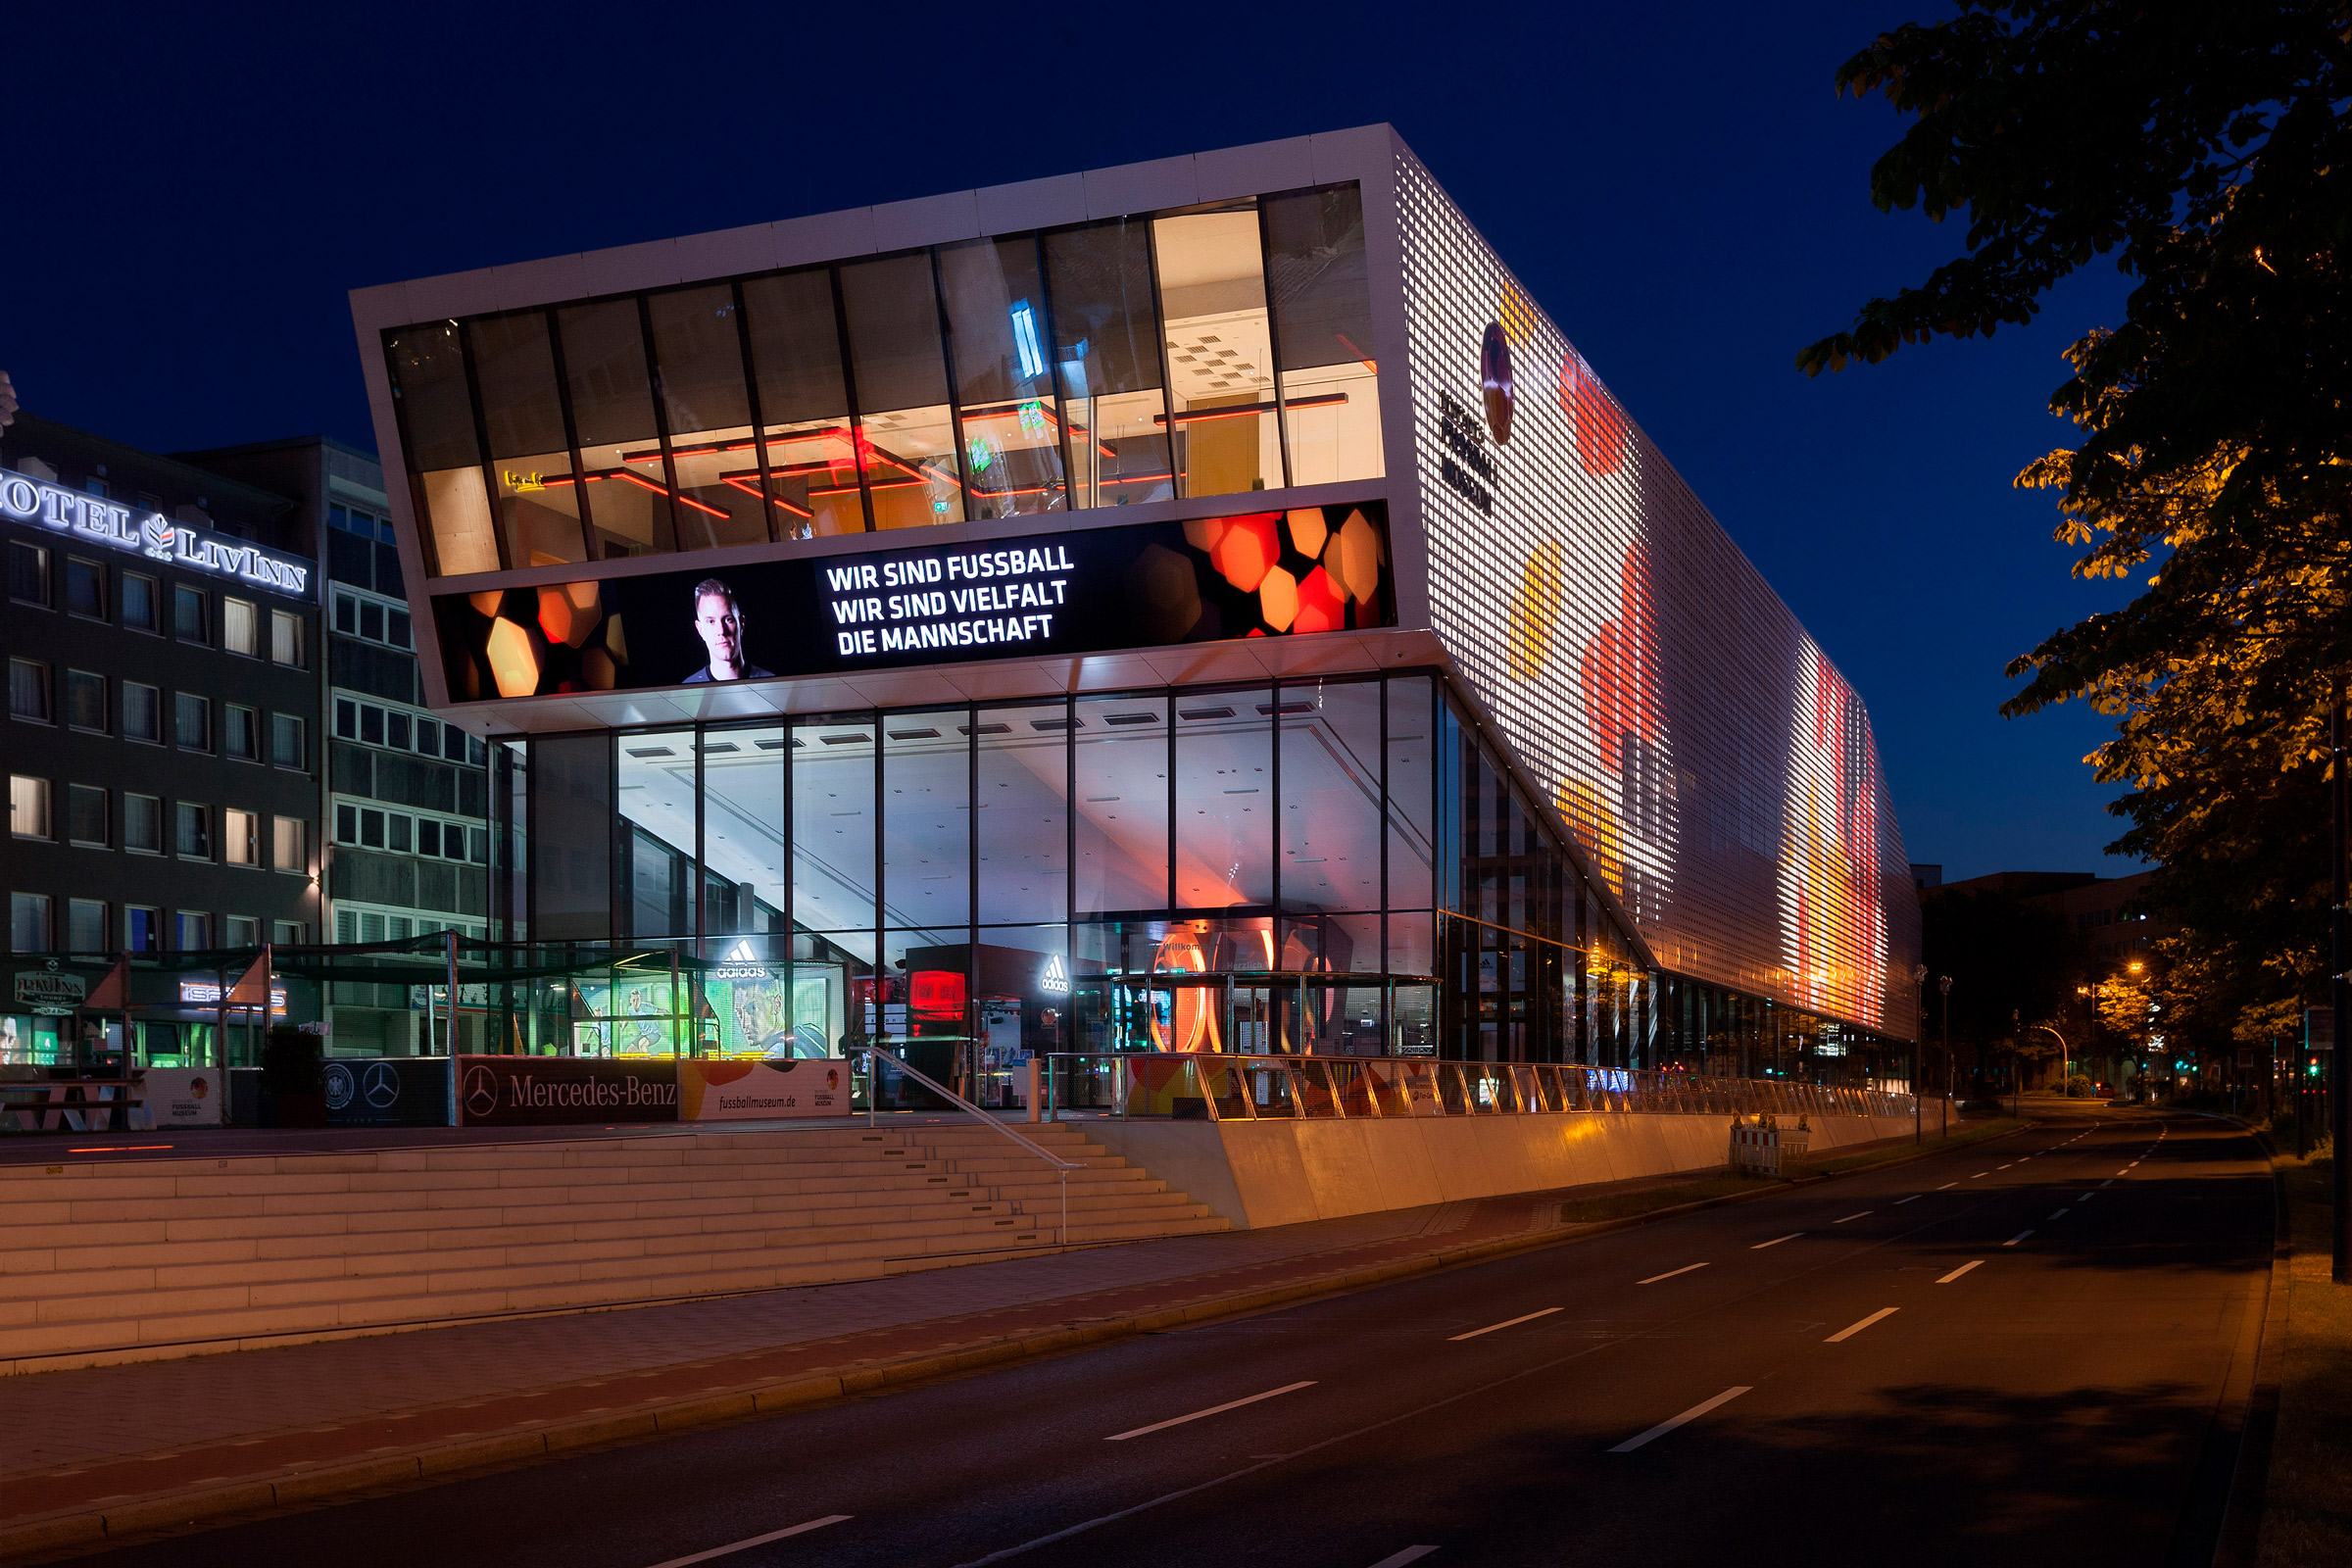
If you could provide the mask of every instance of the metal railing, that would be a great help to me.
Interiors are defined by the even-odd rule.
[[[1046,1059],[1045,1115],[1073,1110],[1128,1117],[1155,1116],[1216,1120],[1562,1113],[1621,1113],[1909,1116],[1914,1097],[1890,1091],[1570,1064],[1463,1062],[1423,1058],[1127,1054],[1056,1054]]]
[[[1068,1245],[1067,1184],[1070,1172],[1087,1168],[1084,1163],[1064,1159],[906,1060],[879,1042],[867,1044],[867,1075],[866,1111],[870,1128],[877,1125],[876,1102],[881,1063],[889,1060],[894,1071],[902,1073],[967,1115],[998,1133],[1057,1172],[1060,1189],[1059,1245]]]

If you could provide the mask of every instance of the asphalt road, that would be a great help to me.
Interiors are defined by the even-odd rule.
[[[2231,1448],[2212,1434],[2261,1310],[2272,1228],[2270,1184],[2249,1141],[2210,1119],[2089,1112],[1968,1151],[1434,1276],[890,1395],[122,1548],[95,1560],[126,1567],[300,1563],[344,1568],[683,1568],[683,1564],[1064,1565],[1278,1563],[1391,1568],[1405,1564],[2182,1564],[2209,1561]]]

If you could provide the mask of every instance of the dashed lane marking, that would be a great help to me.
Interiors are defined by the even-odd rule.
[[[1456,1343],[1472,1339],[1556,1313],[1564,1309],[1556,1306],[1543,1309],[1468,1332],[1449,1337],[1448,1343]]]
[[[823,1517],[696,1553],[667,1560],[652,1568],[684,1568],[781,1540],[806,1534],[850,1520],[853,1516],[837,1514]]]
[[[1292,1393],[1314,1385],[1316,1380],[1304,1380],[1238,1399],[1110,1436],[1102,1441],[1121,1442],[1154,1433]]]
[[[1373,1564],[1371,1568],[1402,1568],[1432,1554],[1440,1548],[1433,1544],[1420,1544],[1407,1547]]]
[[[1754,1244],[1750,1250],[1762,1250],[1777,1246],[1788,1240],[1795,1239],[1804,1234],[1800,1232],[1788,1234],[1759,1244]]]
[[[1656,1283],[1708,1266],[1707,1262],[1701,1261],[1636,1282],[1641,1285]]]
[[[2030,1228],[2021,1232],[2016,1236],[2001,1244],[2004,1247],[2014,1247],[2036,1233],[2034,1229]]]
[[[1842,1342],[1898,1311],[1897,1307],[1886,1307],[1870,1314],[1828,1338],[1824,1343],[1835,1344]]]
[[[1913,1194],[1901,1200],[1896,1200],[1895,1207],[1916,1200],[1925,1194]]]
[[[1874,1211],[1864,1210],[1843,1217],[1832,1223],[1842,1224],[1864,1217]]]
[[[1984,1260],[1978,1259],[1963,1264],[1938,1279],[1936,1284],[1944,1285],[1952,1283],[1981,1265]]]
[[[1751,1391],[1753,1386],[1735,1386],[1606,1450],[1611,1453],[1626,1453],[1634,1451],[1655,1440]]]

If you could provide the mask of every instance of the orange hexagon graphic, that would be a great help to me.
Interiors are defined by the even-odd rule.
[[[1320,556],[1330,532],[1319,508],[1296,509],[1288,514],[1288,524],[1293,543],[1299,554],[1312,558]]]
[[[1299,593],[1298,581],[1287,569],[1277,566],[1265,573],[1258,589],[1262,616],[1267,625],[1278,631],[1289,631],[1299,611]]]
[[[1281,550],[1275,529],[1282,514],[1269,513],[1223,519],[1226,525],[1222,535],[1211,549],[1211,563],[1232,586],[1244,592],[1255,591],[1280,558]]]
[[[538,659],[528,631],[516,622],[502,617],[493,622],[484,648],[501,697],[531,695],[536,690],[540,675]]]
[[[1298,611],[1292,630],[1301,634],[1343,629],[1345,597],[1324,569],[1319,566],[1308,574],[1298,590]]]

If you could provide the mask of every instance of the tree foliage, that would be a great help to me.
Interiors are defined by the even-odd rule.
[[[1964,0],[1953,19],[1886,32],[1838,71],[1839,91],[1881,94],[1912,122],[1871,174],[1878,206],[1967,218],[1961,254],[1797,357],[1807,373],[1881,361],[1903,346],[2028,322],[2056,282],[2103,256],[2133,280],[2122,321],[2081,336],[2050,408],[2074,421],[2081,441],[2027,467],[2018,483],[2054,492],[2079,577],[2143,580],[2130,604],[2056,632],[2009,666],[2025,685],[2003,708],[2011,716],[2080,699],[2116,719],[2116,735],[2085,760],[2128,792],[2111,808],[2131,825],[2112,849],[2160,862],[2148,899],[2180,922],[2159,1000],[2169,1030],[2238,1038],[2316,990],[2326,908],[2327,716],[2352,657],[2352,280],[2345,268],[2352,217],[2352,0],[2027,0],[2009,5]]]
[[[2029,1058],[2057,1054],[2057,1044],[2035,1026],[2053,1023],[2072,1040],[2076,1032],[2065,1017],[2084,962],[2083,943],[2073,925],[2057,909],[1992,889],[1949,889],[1922,903],[1922,956],[1928,970],[1923,1035],[1930,1041],[1942,1041],[1944,998],[1938,994],[1939,978],[1950,975],[1949,1036],[1962,1079],[1972,1066],[1992,1069],[2012,1051]]]

